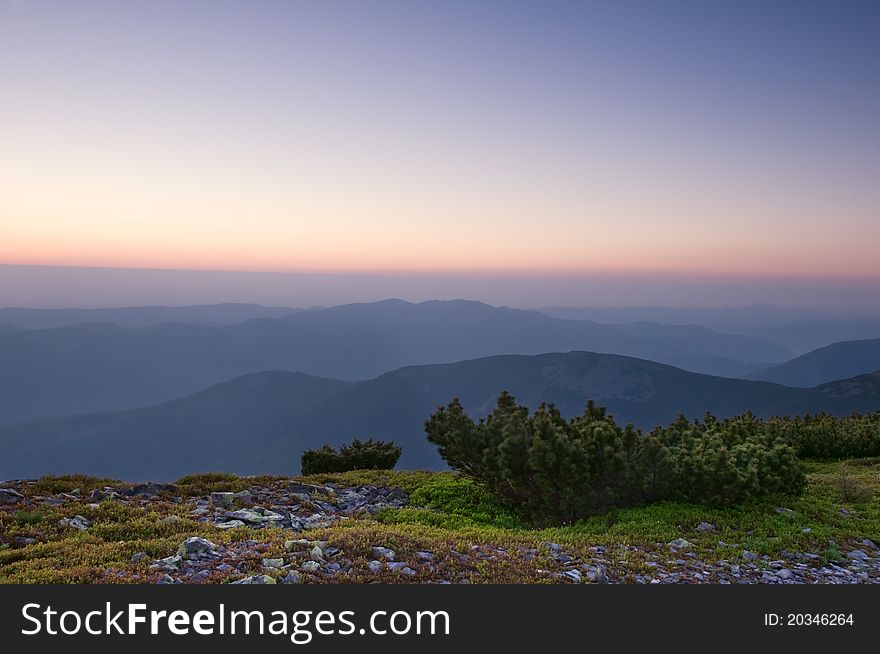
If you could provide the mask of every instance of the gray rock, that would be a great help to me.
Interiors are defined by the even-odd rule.
[[[144,560],[148,558],[148,555],[144,552],[139,552],[134,554],[133,554],[130,560],[133,563],[137,563]]]
[[[868,555],[862,550],[857,549],[852,551],[847,554],[847,557],[852,560],[861,561],[863,562],[869,559]]]
[[[199,537],[190,537],[183,542],[175,555],[181,558],[213,558],[217,551],[217,546],[212,542],[206,539]]]
[[[384,565],[382,561],[377,560],[373,560],[368,562],[367,566],[370,572],[377,573],[382,569]]]
[[[748,561],[755,561],[760,557],[757,554],[747,550],[743,550],[741,554],[741,558]]]
[[[845,517],[851,517],[851,513],[845,508],[841,507],[839,510],[840,514]]]
[[[302,563],[301,567],[303,571],[315,573],[319,571],[321,566],[318,562],[309,560]]]
[[[234,493],[233,496],[234,500],[236,500],[246,504],[250,504],[253,500],[252,493],[248,490],[244,490]]]
[[[24,546],[32,545],[38,543],[37,539],[29,537],[19,536],[15,536],[13,539],[14,542],[19,545]]]
[[[275,578],[267,575],[254,575],[232,582],[232,584],[239,585],[246,585],[257,584],[261,585],[272,584],[277,584]]]
[[[91,521],[80,515],[76,515],[71,518],[62,518],[58,524],[63,527],[69,527],[84,531],[91,527]]]
[[[290,570],[285,577],[282,578],[282,583],[287,584],[298,584],[302,582],[302,578],[299,572],[294,570]]]
[[[210,495],[210,500],[213,505],[222,508],[228,508],[232,506],[234,499],[234,493],[230,492],[212,492]]]
[[[776,576],[780,579],[784,581],[789,581],[795,579],[795,575],[790,569],[786,568],[782,568],[776,572]]]
[[[434,559],[434,555],[432,552],[424,551],[420,551],[416,552],[417,558],[421,561],[431,561]]]
[[[668,543],[669,547],[674,550],[688,549],[694,547],[694,544],[682,538],[678,538]]]
[[[284,566],[284,558],[263,558],[262,563],[263,567],[270,568],[280,568]]]
[[[372,551],[373,555],[377,558],[381,558],[390,561],[394,561],[396,554],[392,549],[384,547],[378,546],[373,546]]]
[[[216,527],[222,530],[234,529],[244,527],[246,526],[244,522],[237,519],[231,520],[215,524]]]
[[[706,522],[700,522],[695,529],[695,531],[700,532],[712,532],[716,531],[716,525]]]
[[[576,583],[580,583],[582,578],[581,572],[577,569],[571,569],[563,572],[562,576]]]
[[[321,547],[317,545],[315,545],[310,552],[311,558],[316,561],[324,561],[324,553]]]
[[[780,506],[776,506],[774,510],[779,514],[784,515],[792,515],[796,512],[788,508]]]
[[[250,509],[242,509],[226,513],[228,518],[236,519],[251,524],[264,524],[270,522],[280,522],[284,520],[283,516],[277,513],[260,507]]]

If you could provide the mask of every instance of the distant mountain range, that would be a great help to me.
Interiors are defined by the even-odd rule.
[[[880,409],[880,372],[808,389],[702,375],[635,358],[585,352],[532,356],[504,355],[447,364],[406,367],[366,381],[348,382],[288,372],[266,372],[244,376],[174,401],[135,410],[92,414],[0,427],[0,479],[76,471],[132,479],[170,479],[196,471],[223,470],[245,474],[297,472],[302,449],[364,437],[392,439],[403,445],[402,468],[438,468],[443,464],[423,434],[424,422],[436,407],[458,396],[473,416],[488,414],[501,390],[510,390],[520,402],[533,408],[541,401],[555,402],[567,416],[580,413],[588,399],[595,399],[623,422],[631,422],[645,429],[673,420],[679,412],[695,418],[709,411],[721,417],[751,411],[760,416],[825,411],[839,414]]]
[[[89,323],[46,329],[0,329],[0,424],[46,417],[142,407],[176,398],[245,374],[267,370],[286,370],[347,380],[367,379],[402,366],[459,361],[498,354],[537,354],[556,351],[585,350],[626,355],[684,366],[695,371],[734,376],[793,358],[791,351],[760,338],[719,333],[697,325],[665,325],[643,322],[614,325],[552,318],[539,312],[495,307],[471,301],[433,301],[414,304],[395,299],[259,318],[236,324],[217,325],[166,323],[134,328],[108,323]],[[127,317],[114,316],[113,312],[68,314],[66,319],[99,315],[133,324],[168,318],[223,321],[267,308],[254,305],[221,305],[217,307],[150,308],[123,311]],[[0,321],[28,322],[5,313]]]
[[[880,338],[880,314],[855,315],[826,310],[781,307],[763,304],[754,304],[749,306],[712,308],[700,307],[685,308],[649,306],[643,307],[582,308],[576,307],[547,307],[540,310],[548,315],[565,319],[592,320],[605,323],[619,323],[639,321],[648,321],[666,324],[699,324],[721,332],[763,338],[800,354],[840,341]]]
[[[278,318],[287,316],[303,310],[293,308],[264,306],[256,304],[236,303],[183,306],[151,306],[104,308],[70,308],[48,309],[22,308],[0,308],[0,328],[43,329],[72,326],[87,323],[111,323],[125,327],[146,327],[169,323],[182,323],[208,326],[231,325],[259,318]]]
[[[782,364],[753,373],[749,378],[774,382],[791,386],[808,387],[835,380],[843,379],[880,369],[880,338],[861,340],[835,343],[813,351]]]

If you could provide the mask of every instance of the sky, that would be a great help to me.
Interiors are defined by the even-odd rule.
[[[570,304],[627,305],[654,299],[670,305],[749,303],[871,304],[880,294],[880,3],[836,1],[507,2],[176,0],[125,1],[0,0],[0,305],[98,304],[110,298],[165,297],[167,302],[276,298],[298,306],[393,296],[465,296],[515,305]],[[191,272],[144,274],[125,297],[131,275],[115,270],[227,271],[200,277]],[[230,272],[251,272],[227,290],[217,281]]]

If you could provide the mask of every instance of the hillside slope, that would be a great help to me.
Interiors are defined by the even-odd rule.
[[[211,327],[189,324],[166,324],[141,328],[125,328],[114,324],[92,323],[45,330],[0,330],[0,424],[81,413],[142,407],[173,399],[239,376],[265,370],[287,370],[346,380],[366,379],[403,366],[457,361],[499,354],[533,354],[580,349],[628,355],[657,361],[673,361],[687,355],[688,365],[704,372],[715,372],[712,361],[776,362],[788,359],[788,351],[758,339],[721,334],[698,326],[668,326],[649,323],[614,325],[554,319],[537,312],[498,308],[475,302],[428,302],[417,304],[394,300],[296,313],[284,318],[264,318],[233,325]]]
[[[752,373],[748,378],[799,387],[809,387],[835,380],[845,379],[880,369],[880,338],[873,339],[839,342],[810,352],[785,363]]]
[[[436,407],[458,396],[473,416],[488,414],[501,390],[510,390],[520,402],[534,408],[541,401],[555,402],[567,416],[580,413],[588,399],[595,399],[623,422],[631,422],[645,429],[673,420],[679,413],[700,418],[707,410],[721,417],[751,411],[762,416],[803,412],[827,411],[840,414],[880,408],[880,374],[812,389],[796,389],[773,384],[706,376],[634,358],[582,352],[533,356],[498,356],[456,363],[403,368],[368,381],[346,382],[283,372],[268,372],[246,376],[168,403],[136,410],[86,415],[0,427],[0,478],[76,471],[134,479],[169,479],[197,470],[225,470],[243,474],[296,472],[302,449],[364,437],[392,439],[404,445],[403,468],[441,467],[435,449],[424,439],[423,423]]]

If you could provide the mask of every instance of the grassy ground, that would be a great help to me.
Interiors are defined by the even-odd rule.
[[[542,542],[560,543],[569,553],[586,558],[599,547],[613,552],[619,582],[647,570],[642,550],[660,550],[677,537],[691,541],[700,558],[713,561],[737,557],[743,549],[777,558],[783,551],[816,553],[828,561],[839,560],[866,538],[880,543],[880,459],[862,459],[840,462],[808,464],[809,484],[803,496],[724,509],[669,503],[607,514],[569,525],[545,529],[531,528],[468,480],[450,473],[370,471],[309,477],[304,481],[320,483],[398,485],[411,495],[408,508],[381,511],[374,519],[346,520],[328,528],[308,532],[309,538],[329,541],[363,564],[370,559],[370,547],[380,543],[397,551],[402,558],[421,550],[451,554],[436,574],[452,579],[497,582],[540,582]],[[84,502],[71,501],[58,508],[40,504],[25,510],[5,507],[0,516],[0,583],[149,581],[148,560],[170,556],[188,536],[203,536],[221,545],[256,538],[262,543],[254,552],[253,571],[260,574],[260,558],[282,553],[290,531],[237,529],[225,531],[189,518],[191,506],[168,499],[145,504],[104,501],[94,510]],[[177,494],[185,498],[288,481],[279,477],[242,478],[231,475],[197,475],[178,480]],[[80,489],[85,498],[91,490],[120,482],[82,477],[45,478],[27,488],[26,495],[43,496]],[[533,562],[517,557],[480,556],[480,547],[486,544],[511,550],[537,548],[540,552]],[[85,515],[94,523],[87,532],[58,526],[60,518]],[[716,531],[697,533],[694,527],[701,522],[714,524]],[[476,553],[457,569],[458,552]],[[20,538],[34,538],[38,542],[19,547]],[[148,558],[132,563],[133,554],[145,552]],[[345,576],[344,581],[359,582],[357,574]]]

